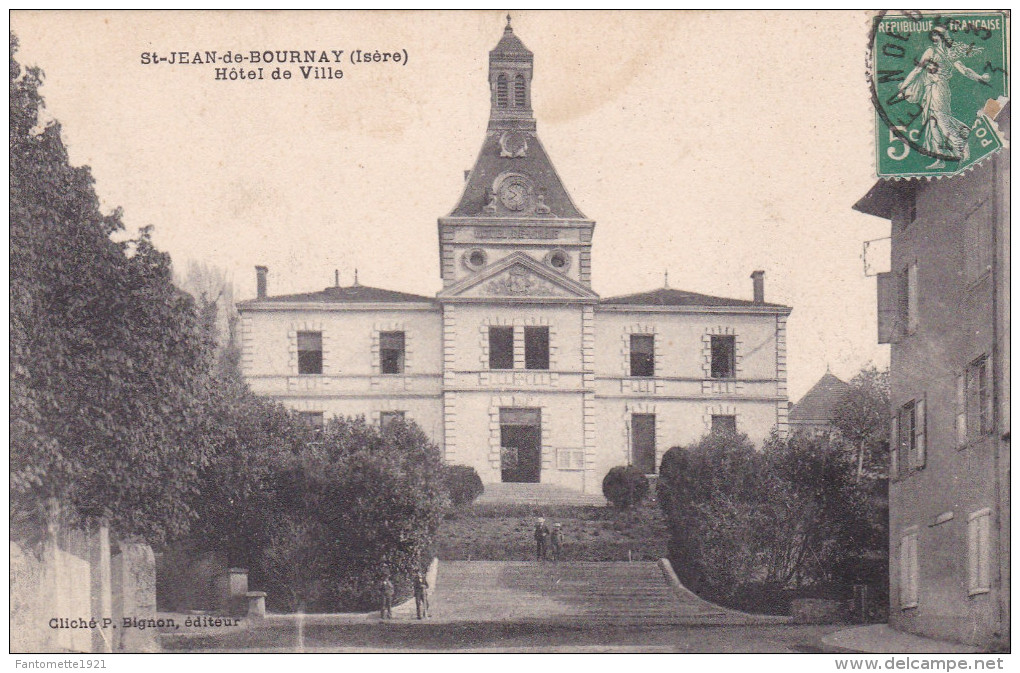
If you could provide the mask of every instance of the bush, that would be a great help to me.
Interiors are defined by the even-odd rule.
[[[449,503],[443,484],[444,472],[440,451],[415,423],[394,422],[381,430],[361,418],[335,418],[326,426],[320,440],[285,458],[274,472],[274,511],[260,514],[275,523],[270,539],[251,564],[252,585],[269,592],[269,601],[275,609],[303,609],[319,612],[371,610],[377,606],[378,584],[384,572],[390,573],[399,594],[406,589],[407,579],[430,563],[434,538]]]
[[[647,478],[641,470],[634,466],[618,466],[611,469],[604,478],[602,487],[604,496],[617,508],[626,510],[640,503],[647,495],[649,491],[649,483]]]
[[[483,493],[484,489],[480,476],[473,467],[462,465],[447,465],[445,469],[445,484],[453,506],[463,506],[471,503]]]

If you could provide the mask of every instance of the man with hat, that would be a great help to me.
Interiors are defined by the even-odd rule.
[[[550,539],[553,559],[554,561],[558,561],[561,559],[563,538],[562,533],[562,524],[558,522],[553,525]]]
[[[545,518],[539,517],[537,520],[534,533],[537,549],[537,560],[542,561],[546,560],[546,548],[547,542],[550,532],[545,522]]]

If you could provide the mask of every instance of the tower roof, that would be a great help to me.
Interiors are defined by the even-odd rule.
[[[533,54],[514,33],[510,21],[510,17],[508,14],[507,23],[503,35],[493,50],[490,51],[490,61],[497,60],[533,60]]]

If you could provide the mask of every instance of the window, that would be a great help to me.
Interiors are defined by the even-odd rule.
[[[711,378],[735,378],[735,336],[725,336],[713,335],[711,338]]]
[[[904,197],[901,203],[900,218],[900,229],[903,230],[916,220],[917,209],[916,204],[916,192],[911,189]]]
[[[513,327],[489,327],[489,369],[513,369],[514,364],[513,351],[513,343],[514,339],[513,334]]]
[[[298,374],[322,374],[323,370],[322,337],[322,332],[297,332]]]
[[[900,581],[899,592],[900,608],[905,609],[917,607],[918,601],[919,572],[917,550],[917,540],[918,534],[915,529],[904,534],[901,539],[899,559]]]
[[[525,327],[524,331],[525,341],[525,369],[548,370],[550,365],[549,352],[549,327]]]
[[[507,108],[509,103],[508,96],[508,82],[506,74],[500,74],[497,78],[496,99],[497,107],[502,108]]]
[[[526,107],[526,90],[525,77],[521,74],[516,74],[514,81],[514,106],[521,108]]]
[[[321,434],[324,428],[324,412],[299,412],[298,417],[316,432],[316,434]]]
[[[380,366],[382,374],[403,374],[405,367],[405,333],[402,331],[380,332]]]
[[[380,413],[380,428],[385,429],[391,424],[396,421],[404,422],[405,416],[405,411],[385,411]]]
[[[967,445],[968,437],[967,414],[967,378],[966,374],[961,374],[956,377],[956,439],[958,448],[962,448]]]
[[[637,377],[649,377],[654,376],[654,335],[638,334],[632,334],[630,337],[630,376]]]
[[[977,281],[990,271],[992,262],[992,221],[991,204],[989,200],[969,215],[964,224],[964,269],[966,280],[970,282]]]
[[[982,356],[969,365],[967,375],[967,390],[965,430],[969,430],[968,439],[974,440],[981,436],[992,432],[992,418],[989,361],[988,356]]]
[[[894,438],[896,442],[898,465],[902,464],[905,469],[923,467],[925,460],[925,425],[924,421],[925,407],[924,400],[915,400],[903,405],[898,411],[898,437]]]
[[[912,333],[916,331],[919,319],[918,310],[918,268],[916,262],[908,266],[906,274],[907,278],[907,306],[906,321],[908,332]]]
[[[970,596],[990,592],[990,533],[991,513],[990,509],[984,509],[969,515],[968,520],[968,588]]]
[[[557,450],[557,469],[564,470],[584,470],[584,450],[579,448],[561,448]]]
[[[736,415],[712,415],[711,420],[711,432],[714,434],[736,434]]]

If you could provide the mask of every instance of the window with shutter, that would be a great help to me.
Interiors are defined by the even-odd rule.
[[[926,402],[923,398],[916,401],[914,405],[914,414],[915,418],[914,427],[914,467],[920,468],[924,467],[926,459]]]
[[[918,291],[918,267],[916,262],[910,265],[907,270],[907,328],[909,333],[915,332],[918,326],[919,320]]]
[[[895,413],[891,418],[890,441],[890,473],[889,478],[893,480],[898,479],[898,458],[899,454],[898,447],[899,436],[898,421],[898,417]]]
[[[735,378],[735,337],[727,335],[723,336],[714,334],[711,338],[711,378]]]
[[[990,534],[991,512],[988,508],[969,514],[968,521],[968,585],[969,595],[988,593],[990,589]]]
[[[956,439],[958,448],[962,448],[966,446],[967,442],[967,424],[966,401],[966,374],[961,374],[956,376]]]
[[[899,331],[896,287],[896,278],[893,273],[885,272],[877,274],[877,293],[878,343],[894,343],[900,336]]]
[[[906,533],[901,537],[899,567],[900,583],[899,592],[901,609],[905,609],[917,607],[918,601],[919,570],[917,552],[917,530]]]
[[[497,86],[496,97],[497,107],[501,108],[505,108],[509,106],[508,85],[507,75],[501,73],[497,78]]]
[[[526,107],[526,86],[524,74],[516,74],[514,81],[514,106],[520,108]]]

